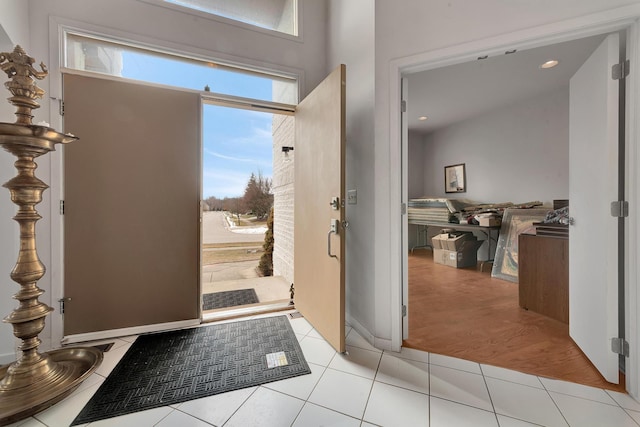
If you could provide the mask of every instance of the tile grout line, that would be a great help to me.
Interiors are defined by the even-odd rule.
[[[551,394],[551,393],[540,379],[539,379],[543,386],[544,390],[552,401],[554,405],[558,410],[562,417],[565,421],[568,427],[569,426],[570,427],[570,424],[562,410],[560,408],[555,400]],[[574,397],[576,396],[571,396]]]
[[[250,393],[247,397],[236,409],[219,427],[222,427],[226,425],[231,419],[234,415],[238,413],[238,412],[247,402],[256,392],[260,387],[261,386],[257,386],[254,391]]]
[[[428,379],[428,395],[429,397],[428,402],[428,406],[427,410],[428,414],[428,424],[430,427],[432,423],[431,416],[431,412],[432,400],[433,396],[431,395],[432,391],[431,386],[431,357],[432,353],[428,351],[427,357]]]
[[[487,393],[489,397],[493,412],[497,425],[500,426],[500,422],[496,410],[492,395],[487,382],[487,378],[486,377],[483,369],[482,364],[478,364],[485,386]]]
[[[377,376],[382,359],[384,352],[380,354],[380,356],[376,369],[367,398],[360,420],[362,426],[362,423],[366,422],[365,419],[366,410],[367,410],[373,389],[375,385]]]

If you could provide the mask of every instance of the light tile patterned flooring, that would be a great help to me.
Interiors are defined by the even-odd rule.
[[[286,426],[307,427],[320,426],[367,427],[376,426],[485,427],[565,426],[586,427],[638,427],[640,423],[640,404],[624,394],[543,378],[495,367],[440,355],[405,349],[400,354],[376,349],[354,331],[347,327],[347,355],[337,354],[304,318],[290,319],[311,370],[311,374],[174,405],[92,423],[91,426],[228,427]],[[117,339],[99,369],[65,400],[31,418],[11,425],[25,427],[68,426],[131,345],[135,337]]]

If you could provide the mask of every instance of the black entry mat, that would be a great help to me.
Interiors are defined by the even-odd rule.
[[[295,335],[286,316],[277,316],[139,336],[114,369],[76,418],[71,425],[82,424],[168,405],[310,373],[309,368]],[[270,363],[277,365],[270,368]]]
[[[211,293],[203,294],[203,310],[209,310],[258,303],[259,301],[255,289],[251,288],[252,289],[244,289]]]

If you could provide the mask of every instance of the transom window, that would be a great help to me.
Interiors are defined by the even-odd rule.
[[[298,102],[298,85],[296,77],[254,70],[234,65],[160,52],[90,36],[67,32],[65,37],[66,43],[64,66],[73,69],[100,73],[137,80],[171,86],[215,93],[276,103],[294,105]]]

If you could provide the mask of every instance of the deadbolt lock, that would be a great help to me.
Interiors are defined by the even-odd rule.
[[[339,197],[332,197],[330,204],[333,210],[339,210],[340,204]]]

